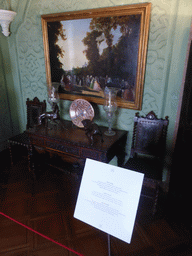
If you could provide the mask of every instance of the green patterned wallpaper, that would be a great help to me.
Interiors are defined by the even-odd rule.
[[[4,60],[2,56],[2,50],[0,47],[0,151],[4,149],[6,146],[6,139],[12,135],[12,129],[10,111],[9,107],[9,103],[7,94],[7,90],[5,77],[6,67],[6,59]]]
[[[7,87],[14,91],[14,96],[11,94],[8,95],[11,110],[12,120],[19,120],[19,122],[13,122],[13,132],[16,133],[20,130],[24,130],[26,123],[26,97],[32,99],[37,95],[40,100],[47,99],[45,66],[41,22],[41,15],[44,14],[86,9],[123,5],[143,2],[144,1],[124,0],[98,0],[94,1],[86,0],[22,0],[11,0],[12,9],[18,13],[14,21],[11,25],[11,36],[7,39],[10,56],[10,63],[12,70],[12,84],[7,83]],[[192,8],[192,0],[152,0],[151,18],[146,70],[144,89],[143,105],[140,113],[144,115],[153,110],[160,117],[169,116],[170,120],[168,135],[168,149],[170,149],[173,135],[180,89],[183,72],[183,68],[189,33]],[[125,129],[130,131],[127,149],[128,153],[131,143],[131,136],[133,128],[133,118],[136,111],[125,109],[119,109],[114,125],[120,129]],[[101,106],[97,106],[95,121],[99,124],[106,125],[105,114]],[[69,119],[69,111],[70,101],[63,102],[60,107],[63,118]],[[0,43],[2,42],[0,37]]]

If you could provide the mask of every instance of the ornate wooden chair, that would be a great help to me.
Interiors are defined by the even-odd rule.
[[[128,169],[144,173],[145,174],[144,179],[143,186],[141,194],[141,202],[145,197],[145,201],[152,202],[151,208],[153,216],[156,211],[157,201],[159,189],[160,182],[162,182],[162,177],[164,161],[164,157],[166,144],[166,139],[168,123],[168,117],[165,117],[165,119],[158,119],[154,112],[150,111],[145,117],[141,116],[137,112],[134,118],[134,126],[132,144],[131,152],[130,157],[124,167]]]
[[[43,113],[46,111],[46,101],[40,102],[38,98],[36,96],[31,102],[28,97],[26,102],[27,108],[27,122],[26,129],[32,128],[36,125],[38,125],[38,117]]]
[[[31,102],[28,97],[26,102],[27,108],[27,122],[26,129],[28,129],[33,127],[36,125],[38,125],[38,119],[39,115],[46,111],[46,101],[40,102],[38,98],[36,96]],[[29,143],[29,139],[26,133],[24,132],[20,134],[13,137],[8,140],[9,144],[10,153],[11,159],[11,163],[13,164],[12,150],[12,146],[15,145],[20,145],[26,147],[28,151],[30,145]]]

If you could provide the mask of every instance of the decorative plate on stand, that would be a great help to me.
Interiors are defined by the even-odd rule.
[[[72,121],[73,123],[74,124],[79,127],[82,128],[84,127],[81,121],[85,120],[86,119],[92,120],[94,117],[94,110],[92,106],[87,100],[81,99],[77,99],[73,101],[70,107],[69,113]]]

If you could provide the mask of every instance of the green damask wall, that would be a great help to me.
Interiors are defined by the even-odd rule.
[[[6,71],[6,59],[3,59],[2,54],[2,46],[0,49],[0,151],[4,149],[6,146],[6,139],[12,135],[12,124],[11,120],[10,113],[7,89],[5,75]]]
[[[37,96],[42,100],[46,99],[47,95],[45,82],[46,82],[43,44],[41,22],[41,15],[44,14],[95,8],[138,3],[144,2],[137,0],[98,0],[94,1],[86,0],[21,0],[12,0],[12,9],[18,13],[14,21],[11,25],[11,36],[7,39],[0,37],[1,48],[5,48],[9,51],[10,57],[8,61],[11,68],[11,75],[5,74],[9,103],[10,105],[13,130],[13,135],[25,129],[26,121],[26,111],[25,102],[28,97],[31,99]],[[192,8],[192,0],[151,0],[152,6],[149,41],[144,91],[143,104],[141,114],[146,114],[153,109],[159,117],[169,116],[170,120],[168,135],[168,150],[171,149],[176,117],[186,51],[190,27]],[[133,126],[133,118],[136,111],[125,109],[119,109],[116,122],[116,126],[121,129],[125,129],[130,131],[128,143],[131,144],[131,137]],[[106,124],[105,115],[100,105],[97,110],[97,115],[95,121],[99,124]],[[61,110],[64,118],[69,119],[68,111],[70,104],[68,101],[61,104]],[[3,58],[6,58],[6,51],[2,51]],[[129,151],[129,145],[126,150]]]

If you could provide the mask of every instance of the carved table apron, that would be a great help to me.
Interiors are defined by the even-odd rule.
[[[118,166],[122,166],[124,162],[125,154],[125,148],[127,137],[128,132],[123,130],[116,130],[116,135],[112,136],[108,136],[104,135],[104,131],[109,128],[100,126],[101,131],[103,135],[104,142],[101,141],[101,136],[95,134],[93,146],[90,142],[85,134],[85,130],[77,127],[73,125],[71,121],[62,120],[62,125],[52,125],[51,129],[47,128],[42,125],[35,127],[26,131],[29,136],[31,146],[30,149],[30,157],[34,156],[33,155],[33,146],[36,146],[45,150],[52,153],[59,154],[78,159],[84,159],[89,158],[93,159],[107,163],[112,160],[113,157],[116,156],[118,161]]]

